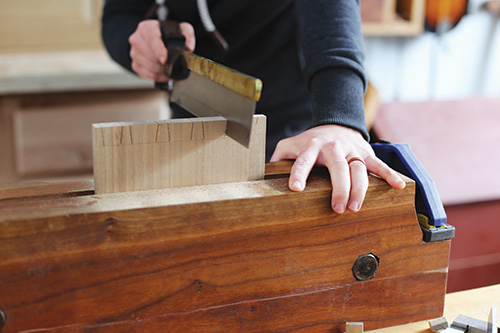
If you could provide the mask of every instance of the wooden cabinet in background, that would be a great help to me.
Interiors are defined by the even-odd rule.
[[[39,52],[46,52],[102,49],[102,44],[100,38],[100,18],[104,0],[25,0],[21,1],[13,0],[0,0],[0,53]],[[407,36],[416,35],[423,32],[425,0],[361,0],[361,6],[363,25],[363,31],[365,35],[393,35]]]
[[[111,91],[96,91],[65,93],[38,94],[4,97],[10,99],[13,131],[13,141],[15,161],[15,173],[17,177],[23,179],[41,176],[82,173],[92,173],[92,158],[91,129],[92,123],[124,121],[151,120],[159,119],[160,105],[165,99],[155,91],[133,91],[113,90]]]
[[[365,36],[408,36],[417,35],[423,32],[424,26],[425,5],[424,0],[361,0],[361,15],[363,23],[363,32]]]
[[[0,56],[0,183],[9,183],[36,178],[57,177],[68,175],[92,175],[92,144],[91,123],[150,120],[154,120],[168,117],[168,112],[165,94],[154,89],[152,83],[128,73],[111,61],[103,51],[82,51],[76,52],[7,54]]]
[[[100,20],[103,0],[21,0],[0,0],[0,53],[43,52],[86,50],[92,50],[101,49],[100,32]]]

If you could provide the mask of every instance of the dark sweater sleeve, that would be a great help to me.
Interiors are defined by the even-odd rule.
[[[106,0],[104,6],[103,10],[101,31],[103,43],[111,58],[125,68],[132,72],[131,65],[131,59],[129,54],[130,50],[130,45],[128,41],[129,36],[135,31],[139,22],[143,20],[146,13],[153,4],[155,0]]]
[[[366,79],[363,64],[364,59],[359,0],[321,0],[317,1],[303,0],[296,0],[296,7],[299,29],[299,35],[305,62],[304,73],[311,98],[311,109],[313,116],[312,127],[327,124],[336,124],[346,126],[358,130],[368,140],[369,136],[366,129],[363,100],[366,84]]]

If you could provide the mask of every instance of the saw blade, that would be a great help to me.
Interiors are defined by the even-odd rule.
[[[262,85],[262,81],[258,79],[240,72],[236,70],[190,52],[183,50],[177,49],[183,56],[186,66],[189,70],[207,78],[239,94],[255,101],[259,101],[261,95]]]
[[[248,148],[256,102],[260,99],[262,84],[261,80],[252,77],[241,73],[235,70],[189,52],[181,50],[181,55],[183,59],[179,64],[186,66],[189,71],[187,78],[175,81],[171,95],[171,100],[197,116],[203,117],[223,116],[228,122],[226,128],[226,134],[244,146]]]
[[[244,146],[248,148],[249,144],[252,125],[252,121],[255,108],[255,101],[247,98],[192,71],[188,78],[184,80],[176,81],[171,96],[171,101],[176,103],[192,113],[199,117],[208,117],[221,116],[227,120],[226,130],[226,134]]]

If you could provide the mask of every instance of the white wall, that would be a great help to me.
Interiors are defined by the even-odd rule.
[[[468,13],[455,28],[439,36],[433,33],[427,32],[416,37],[365,37],[366,67],[367,74],[369,79],[379,91],[382,102],[397,101],[414,101],[434,99],[456,99],[475,95],[500,96],[500,18],[478,8],[477,2],[482,0],[471,1]]]

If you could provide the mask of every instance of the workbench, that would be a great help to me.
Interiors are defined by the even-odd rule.
[[[315,169],[304,192],[291,192],[288,188],[289,164],[286,170],[266,167],[266,180],[105,194],[95,194],[92,181],[21,185],[0,190],[0,286],[0,309],[6,315],[5,332],[50,328],[57,332],[69,327],[80,330],[96,329],[239,332],[294,331],[340,332],[347,321],[364,321],[367,330],[440,317],[444,306],[450,239],[424,243],[414,207],[415,183],[407,177],[405,190],[395,190],[379,178],[372,176],[364,205],[358,213],[335,214],[331,209],[331,183],[326,169]]]
[[[500,284],[490,286],[468,290],[446,294],[445,300],[444,316],[450,324],[460,314],[484,321],[487,321],[489,312],[492,306],[495,306],[498,311],[500,308]],[[432,332],[429,327],[428,321],[422,321],[409,324],[397,326],[371,331],[369,332],[376,333],[428,333]],[[500,327],[500,319],[496,324]]]

